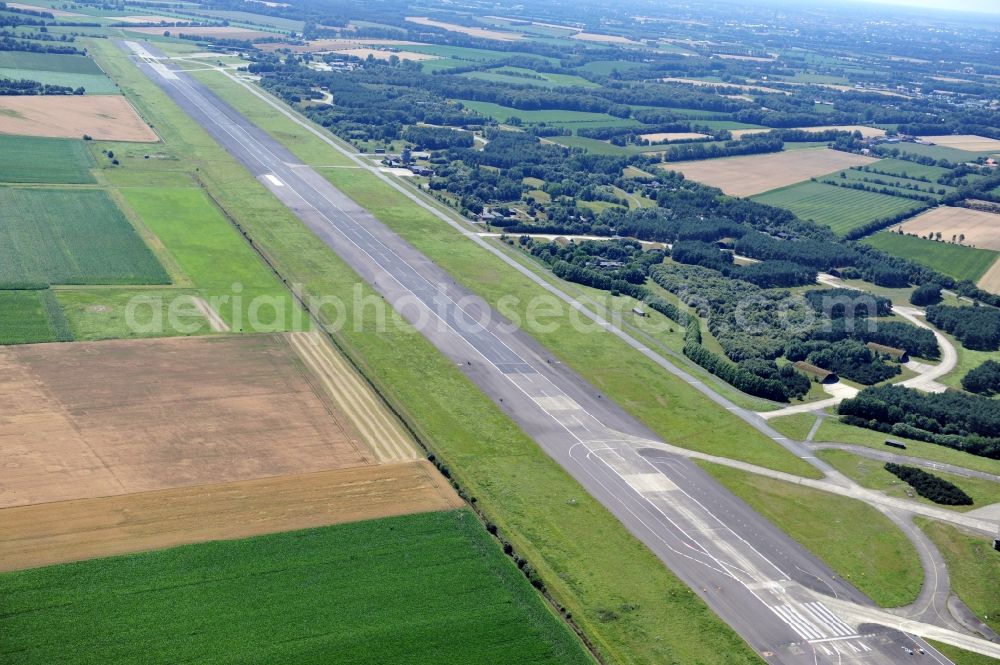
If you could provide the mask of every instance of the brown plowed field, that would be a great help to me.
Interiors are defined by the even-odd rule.
[[[0,467],[0,507],[97,497],[369,465],[376,460],[344,416],[329,399],[283,335],[222,336],[64,344],[41,344],[0,348],[0,447],[5,461]]]
[[[930,232],[940,232],[944,238],[950,238],[954,235],[964,234],[963,244],[986,249],[1000,251],[1000,214],[967,208],[940,206],[912,218],[901,225],[905,232],[924,236]]]
[[[123,96],[113,95],[94,95],[84,96],[47,95],[43,96],[0,96],[0,134],[81,139],[85,134],[97,140],[144,142],[157,142],[158,137]]]
[[[992,265],[980,279],[977,285],[979,288],[994,294],[1000,295],[1000,258],[992,264]]]
[[[122,496],[66,501],[0,510],[0,570],[12,570],[213,540],[232,539],[352,521],[459,507],[463,503],[438,472],[426,460],[408,463],[338,470],[195,487],[177,488]]]

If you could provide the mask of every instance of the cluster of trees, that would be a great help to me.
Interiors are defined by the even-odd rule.
[[[28,79],[18,79],[0,78],[0,96],[21,96],[44,95],[82,95],[86,92],[83,87],[73,88],[66,86],[47,84]]]
[[[926,320],[939,328],[955,336],[966,348],[983,351],[992,351],[1000,348],[1000,309],[989,307],[954,307],[942,305],[933,305],[926,309]]]
[[[812,284],[816,281],[817,273],[815,269],[784,260],[765,261],[748,265],[734,265],[732,253],[719,250],[718,246],[699,240],[682,240],[674,244],[671,254],[675,261],[686,264],[697,265],[717,270],[727,277],[750,282],[762,288],[784,288]]]
[[[961,392],[927,393],[897,385],[866,388],[855,397],[842,402],[837,409],[845,422],[914,439],[928,441],[994,459],[1000,459],[1000,402],[984,397]]]
[[[942,298],[941,293],[942,289],[941,285],[933,282],[928,282],[917,287],[910,295],[910,303],[914,305],[923,307],[940,303]]]
[[[805,342],[791,345],[788,354],[788,360],[805,360],[812,364],[835,373],[840,376],[865,385],[870,385],[887,380],[902,372],[898,364],[885,362],[876,354],[859,341],[847,338],[834,342]],[[805,357],[799,357],[804,350],[809,352]]]
[[[936,503],[944,505],[973,505],[973,500],[965,492],[952,483],[916,467],[901,465],[889,462],[884,465],[885,470],[896,476],[915,489],[917,494]]]
[[[971,370],[963,377],[961,382],[964,389],[970,392],[990,396],[1000,393],[1000,362],[992,360],[987,360],[977,367]]]
[[[411,125],[402,134],[403,139],[415,145],[418,150],[436,150],[450,148],[471,148],[474,144],[474,135],[470,132],[454,130],[448,127],[436,127],[421,125]]]
[[[853,190],[864,191],[931,203],[938,202],[939,195],[943,195],[947,192],[942,188],[938,193],[931,190],[925,190],[911,184],[899,184],[882,181],[878,179],[865,179],[861,181],[852,181],[843,179],[826,179],[819,181],[825,184]]]

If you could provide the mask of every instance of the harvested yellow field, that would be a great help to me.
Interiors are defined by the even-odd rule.
[[[444,478],[426,461],[403,463],[288,475],[227,483],[167,489],[141,493],[30,505],[0,510],[0,570],[7,571],[214,540],[243,538],[262,534],[316,527],[340,523],[461,507],[462,501]]]
[[[665,77],[658,80],[665,82],[683,83],[693,85],[700,87],[718,87],[733,88],[748,91],[759,91],[777,94],[783,94],[787,95],[792,94],[787,91],[765,86],[706,81],[695,79],[679,77]]]
[[[104,18],[122,23],[137,24],[150,24],[173,23],[184,23],[185,21],[181,19],[174,18],[155,15],[132,15],[128,16],[108,17]]]
[[[834,125],[830,126],[804,127],[792,128],[792,129],[809,132],[820,132],[830,130],[845,131],[852,132],[859,131],[864,138],[871,138],[885,136],[885,130],[878,128],[856,125]],[[734,139],[738,139],[743,136],[767,132],[772,130],[766,128],[760,129],[746,129],[730,130]]]
[[[923,137],[925,140],[941,146],[975,152],[1000,152],[1000,140],[974,135],[943,135],[941,136],[927,136]]]
[[[74,17],[85,16],[82,14],[55,9],[49,7],[15,2],[6,2],[6,6],[10,8],[49,13],[56,17]]]
[[[583,32],[579,32],[571,36],[572,39],[583,41],[601,43],[626,44],[637,44],[639,43],[621,36]]]
[[[518,33],[506,32],[502,31],[471,27],[450,23],[438,21],[425,17],[406,17],[407,21],[413,23],[430,27],[435,27],[477,38],[488,39],[502,41],[511,41],[521,39],[522,35]]]
[[[0,96],[0,134],[65,138],[80,138],[87,135],[96,140],[144,142],[157,142],[158,137],[123,96],[109,95],[87,96]]]
[[[1000,214],[960,207],[951,207],[941,206],[928,211],[913,218],[902,225],[903,232],[924,236],[928,233],[941,233],[943,238],[949,239],[954,235],[964,234],[965,238],[962,244],[982,248],[1000,251]]]
[[[992,293],[1000,295],[1000,258],[992,264],[992,265],[980,279],[977,285],[979,288]]]
[[[336,51],[339,54],[367,59],[370,54],[375,60],[389,60],[392,56],[396,56],[401,60],[420,61],[437,59],[437,57],[429,54],[401,51],[392,51],[380,49],[364,48],[350,48]]]
[[[661,164],[662,168],[681,172],[688,178],[715,187],[732,196],[751,196],[823,175],[849,167],[872,163],[875,159],[849,153],[820,148],[755,155]]]
[[[332,51],[339,51],[376,46],[407,46],[420,45],[420,42],[401,40],[385,40],[361,38],[357,39],[331,38],[313,40],[305,44],[297,44],[293,45],[277,42],[265,42],[260,44],[259,48],[264,51],[273,51],[281,49],[287,49],[296,53],[303,53],[307,52],[314,53]]]
[[[171,31],[179,34],[241,40],[251,40],[267,37],[274,37],[276,34],[257,30],[228,26],[186,26],[181,28],[177,28]],[[126,28],[131,32],[136,32],[144,34],[159,35],[163,34],[163,28],[153,27],[140,27],[138,28]]]
[[[660,133],[641,134],[640,138],[655,143],[706,138],[708,138],[708,135],[694,132],[660,132]]]

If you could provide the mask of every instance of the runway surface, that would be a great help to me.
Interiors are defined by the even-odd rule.
[[[825,595],[868,606],[872,602],[832,573],[825,565],[719,485],[687,459],[655,450],[656,435],[553,358],[533,338],[509,325],[506,320],[306,165],[198,82],[175,70],[148,45],[119,41],[146,74],[376,290],[509,415],[512,419],[710,605],[718,614],[771,663],[891,663],[912,661],[905,649],[926,649],[926,662],[950,662],[917,639],[878,625],[850,623],[824,603]]]

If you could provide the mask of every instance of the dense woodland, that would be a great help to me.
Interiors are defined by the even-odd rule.
[[[962,490],[952,483],[916,467],[890,463],[886,463],[883,468],[911,486],[921,496],[941,505],[973,505],[973,500]]]

